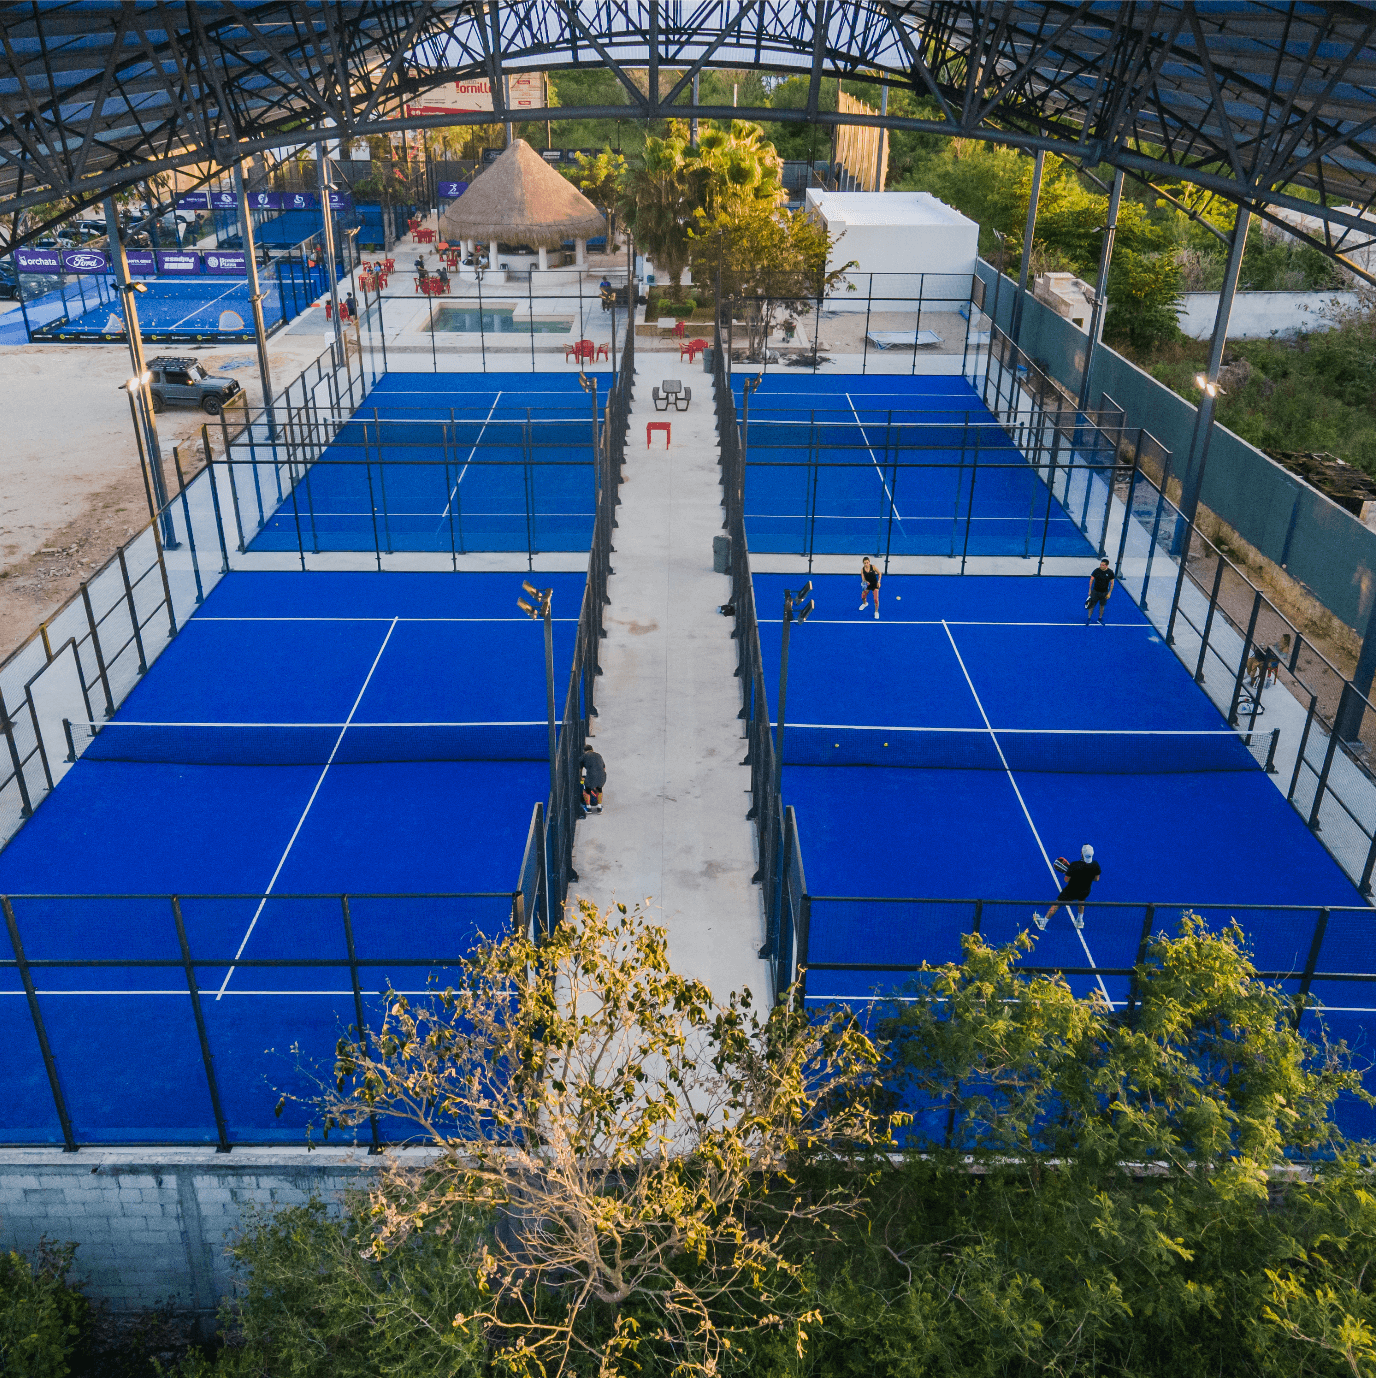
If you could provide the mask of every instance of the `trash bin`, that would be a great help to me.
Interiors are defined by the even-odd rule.
[[[703,369],[706,374],[710,375],[713,370],[713,348],[709,346],[702,350]]]
[[[713,538],[713,564],[714,572],[725,574],[730,573],[731,551],[731,538],[726,535],[718,535]]]

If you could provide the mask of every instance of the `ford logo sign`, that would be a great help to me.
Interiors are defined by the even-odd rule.
[[[103,254],[93,253],[72,252],[66,255],[66,261],[69,266],[78,269],[96,271],[105,268],[105,259]]]

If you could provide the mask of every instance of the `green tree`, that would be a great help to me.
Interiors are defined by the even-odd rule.
[[[341,1212],[331,1212],[318,1200],[304,1206],[250,1214],[229,1249],[239,1282],[236,1295],[221,1308],[220,1329],[230,1342],[213,1363],[196,1356],[185,1367],[184,1378],[215,1374],[222,1378],[371,1378],[384,1373],[394,1378],[473,1378],[488,1371],[482,1339],[453,1324],[455,1315],[475,1310],[482,1299],[474,1263],[484,1221],[453,1212],[442,1228],[419,1232],[404,1246],[374,1258],[369,1252],[372,1236],[366,1202],[354,1196]]]
[[[782,313],[804,316],[839,285],[850,263],[828,267],[836,240],[815,219],[803,213],[756,201],[712,218],[700,214],[695,232],[694,271],[720,286],[721,299],[731,302],[734,317],[745,322],[747,358],[762,359],[771,332]]]
[[[782,1253],[782,1240],[800,1221],[826,1219],[853,1208],[854,1184],[791,1195],[789,1178],[810,1157],[867,1151],[887,1135],[862,1094],[876,1067],[876,1049],[848,1014],[818,1015],[783,1002],[759,1017],[747,991],[718,1007],[703,984],[671,972],[665,933],[620,907],[605,914],[583,901],[538,949],[521,934],[486,945],[465,962],[460,984],[420,1004],[392,993],[372,1053],[345,1039],[322,1108],[330,1124],[356,1125],[374,1115],[409,1121],[440,1154],[423,1169],[389,1157],[370,1196],[368,1256],[383,1261],[418,1237],[483,1215],[497,1218],[472,1260],[482,1296],[452,1322],[458,1330],[493,1347],[495,1367],[515,1375],[556,1374],[588,1366],[605,1377],[666,1358],[680,1374],[716,1372],[742,1336],[764,1329],[804,1340],[807,1313],[790,1309],[796,1271]]]
[[[77,1247],[74,1243],[58,1246],[44,1238],[33,1261],[16,1251],[0,1254],[0,1372],[11,1378],[65,1378],[71,1370],[71,1361],[82,1340],[88,1322],[89,1308],[85,1298],[67,1282]]]
[[[1339,1095],[1366,1096],[1341,1047],[1310,1043],[1293,1029],[1291,998],[1257,977],[1235,926],[1216,933],[1187,915],[1177,937],[1155,940],[1138,974],[1131,1013],[1074,995],[1061,978],[1023,976],[1015,964],[1033,945],[1027,937],[999,950],[968,939],[964,962],[925,970],[886,1029],[899,1094],[914,1116],[906,1162],[881,1180],[869,1199],[865,1229],[796,1244],[813,1259],[817,1304],[826,1322],[817,1333],[809,1371],[847,1378],[880,1371],[976,1375],[1101,1374],[1185,1378],[1376,1373],[1376,1304],[1369,1277],[1376,1260],[1376,1207],[1363,1157],[1343,1142],[1330,1117]]]

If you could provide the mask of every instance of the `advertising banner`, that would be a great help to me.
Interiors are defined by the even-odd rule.
[[[208,209],[210,205],[209,194],[203,191],[182,194],[178,197],[175,203],[177,209],[196,210]]]
[[[282,198],[281,193],[261,191],[247,193],[250,208],[257,210],[280,210],[282,206]]]
[[[319,209],[319,200],[317,195],[313,193],[282,193],[282,200],[283,210],[294,210]]]
[[[234,192],[220,191],[211,191],[209,195],[211,207],[218,209],[237,209],[237,198]]]
[[[469,184],[465,181],[455,182],[437,182],[437,193],[440,199],[455,199],[462,195]]]
[[[352,203],[352,198],[346,194],[331,190],[329,194],[330,206],[332,210],[340,211],[348,209]]]
[[[454,111],[475,112],[492,112],[494,108],[490,81],[482,78],[472,78],[461,81],[447,83],[422,94],[413,102],[405,104],[406,117],[440,115]],[[546,105],[544,73],[535,72],[511,73],[507,80],[509,95],[509,108],[513,111],[542,108]]]
[[[150,250],[128,250],[125,254],[130,276],[152,276],[157,274],[157,264],[154,251]]]
[[[170,275],[188,275],[200,273],[201,257],[199,252],[159,250],[156,254],[158,273]]]
[[[60,256],[63,270],[73,274],[104,274],[110,270],[110,262],[105,252],[88,249],[74,250],[62,251]]]
[[[219,275],[246,275],[246,251],[222,250],[204,251],[203,258],[205,273]]]
[[[15,252],[16,267],[21,272],[56,274],[61,272],[61,262],[59,250],[46,250],[20,249]]]

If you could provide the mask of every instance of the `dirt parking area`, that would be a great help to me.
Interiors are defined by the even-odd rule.
[[[0,348],[0,378],[5,400],[5,443],[0,448],[0,660],[23,643],[81,584],[150,519],[124,383],[132,369],[125,345],[31,345]],[[247,390],[254,407],[262,400],[253,345],[207,347],[149,346],[146,354],[193,354],[209,372],[234,375]],[[172,446],[179,446],[187,476],[200,467],[200,428],[211,419],[192,407],[165,410],[157,419],[169,480],[173,480]],[[323,339],[279,335],[269,342],[275,387],[279,389],[321,352]]]

